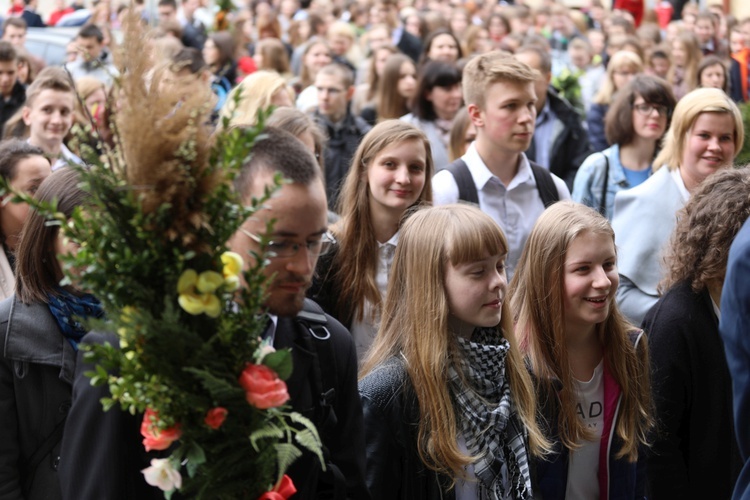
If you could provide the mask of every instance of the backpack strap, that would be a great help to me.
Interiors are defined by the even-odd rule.
[[[600,202],[599,207],[599,213],[607,218],[606,207],[606,200],[608,189],[609,161],[608,157],[604,152],[602,154],[605,160],[605,167],[603,184]]]
[[[321,436],[322,451],[325,464],[325,471],[322,475],[322,479],[330,483],[333,487],[333,499],[346,499],[346,479],[338,466],[331,461],[330,451],[323,441],[322,436],[333,431],[338,422],[333,405],[336,397],[336,389],[335,354],[330,340],[331,334],[327,327],[328,320],[322,308],[315,301],[305,298],[303,308],[297,315],[296,320],[310,335],[304,337],[305,347],[311,352],[315,354],[312,366],[312,376],[310,380],[311,389],[315,406],[315,415],[314,422]]]
[[[478,195],[475,183],[466,163],[460,158],[443,168],[452,174],[458,187],[459,195],[460,200],[477,205],[479,204]]]
[[[551,174],[548,170],[532,161],[529,161],[532,171],[540,196],[545,207],[546,208],[560,200],[558,191]]]

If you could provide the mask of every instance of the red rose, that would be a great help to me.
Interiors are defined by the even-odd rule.
[[[289,398],[286,383],[280,379],[276,373],[265,365],[247,364],[239,378],[239,383],[246,393],[246,398],[248,403],[260,409],[266,409],[279,406],[285,403]]]
[[[215,430],[219,428],[223,423],[228,413],[226,409],[222,407],[216,407],[209,410],[206,415],[204,421],[206,425]]]
[[[155,410],[147,409],[144,416],[141,426],[141,433],[144,438],[143,443],[146,451],[157,450],[165,450],[175,441],[179,439],[181,435],[181,431],[179,425],[174,426],[166,429],[159,429],[157,425],[159,421],[158,414]]]
[[[297,491],[290,477],[286,475],[284,475],[277,485],[272,490],[261,495],[258,500],[285,500],[294,495]]]

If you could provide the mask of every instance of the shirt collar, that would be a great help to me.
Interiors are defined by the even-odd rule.
[[[547,99],[541,111],[537,116],[536,121],[536,125],[538,126],[543,123],[544,123],[550,118],[551,114],[550,101]]]
[[[273,345],[275,340],[275,333],[277,328],[278,322],[278,316],[270,313],[266,313],[266,315],[269,319],[268,325],[267,325],[266,329],[263,334],[263,340],[269,340],[271,346]]]
[[[468,150],[462,158],[467,165],[471,173],[478,191],[482,190],[490,180],[497,177],[489,170],[476,149],[476,141],[470,145]],[[507,189],[511,189],[520,184],[530,182],[534,185],[536,185],[531,169],[530,164],[525,154],[521,153],[517,172]]]

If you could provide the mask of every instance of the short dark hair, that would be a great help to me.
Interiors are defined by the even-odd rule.
[[[59,225],[50,225],[45,215],[37,211],[31,210],[20,236],[16,254],[16,293],[21,302],[27,304],[35,302],[47,303],[50,294],[55,295],[59,293],[60,287],[59,283],[63,275],[56,253],[56,242],[59,232]],[[48,203],[57,200],[57,210],[69,218],[76,207],[84,205],[90,195],[81,189],[79,173],[75,169],[66,167],[55,171],[43,181],[36,194],[37,200]]]
[[[99,27],[93,24],[89,24],[82,27],[77,34],[77,38],[83,38],[88,39],[95,38],[98,43],[102,43],[104,39],[103,33]]]
[[[412,112],[417,118],[430,121],[437,118],[432,102],[427,99],[427,94],[436,87],[451,87],[461,83],[462,79],[462,74],[460,69],[456,65],[441,61],[428,61],[419,71],[418,81],[412,108]]]
[[[176,11],[177,9],[177,5],[176,0],[159,0],[157,7],[166,6],[173,7]]]
[[[3,26],[3,32],[4,34],[8,26],[12,26],[18,28],[20,28],[26,31],[28,28],[27,22],[21,17],[9,17],[4,20]]]
[[[18,53],[13,45],[6,41],[0,41],[0,62],[18,62]]]
[[[242,199],[246,199],[253,179],[261,173],[271,173],[278,172],[286,179],[294,183],[309,185],[322,176],[320,168],[313,155],[300,140],[288,132],[272,127],[266,127],[262,134],[253,146],[250,158],[242,167],[234,182],[235,189]]]
[[[206,65],[201,52],[195,48],[191,47],[186,47],[181,49],[170,58],[170,70],[177,73],[184,69],[188,69],[192,75],[198,74],[206,68]]]
[[[672,115],[676,102],[670,84],[658,77],[650,75],[641,74],[636,76],[622,89],[618,92],[614,101],[610,107],[605,119],[605,134],[609,144],[627,145],[633,141],[635,133],[633,129],[633,106],[636,96],[640,95],[647,104],[664,105],[667,109],[667,124],[665,130],[669,129]]]
[[[543,73],[547,75],[551,72],[552,64],[552,59],[550,53],[541,46],[534,44],[527,44],[529,45],[524,45],[518,48],[514,55],[519,55],[525,53],[529,53],[536,54],[539,59],[540,68]]]
[[[44,156],[43,150],[23,140],[12,138],[7,140],[0,142],[0,177],[11,183],[15,178],[18,164],[20,161],[32,156]]]

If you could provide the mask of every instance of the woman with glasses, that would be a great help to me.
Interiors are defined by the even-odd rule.
[[[654,161],[654,173],[644,182],[635,188],[619,192],[615,198],[612,225],[616,235],[620,284],[616,294],[621,311],[634,323],[640,325],[645,315],[658,299],[657,287],[663,276],[662,257],[668,239],[677,221],[676,215],[706,178],[721,169],[730,167],[744,142],[744,127],[741,113],[735,103],[720,89],[707,88],[695,90],[681,99],[676,106],[670,127],[665,137],[662,149]]]
[[[363,139],[355,153],[338,201],[341,220],[331,228],[338,242],[334,248],[319,260],[314,280],[308,295],[351,331],[360,360],[371,345],[377,332],[381,309],[385,295],[401,222],[408,210],[414,206],[433,201],[430,181],[433,173],[433,164],[429,143],[425,135],[416,127],[398,120],[387,120],[375,126]]]
[[[612,56],[607,67],[607,72],[601,83],[601,87],[594,97],[592,104],[587,113],[586,118],[590,142],[596,152],[602,151],[608,147],[605,131],[605,117],[609,108],[613,101],[616,93],[628,83],[634,76],[643,72],[643,62],[637,54],[627,51],[619,51]]]
[[[613,145],[600,153],[594,153],[585,160],[576,174],[572,195],[573,200],[596,209],[610,221],[612,217],[615,194],[619,191],[637,186],[646,180],[652,172],[652,162],[658,150],[659,142],[669,126],[675,100],[667,82],[657,77],[646,75],[637,76],[619,92],[608,112],[605,121],[605,131],[608,142]]]

